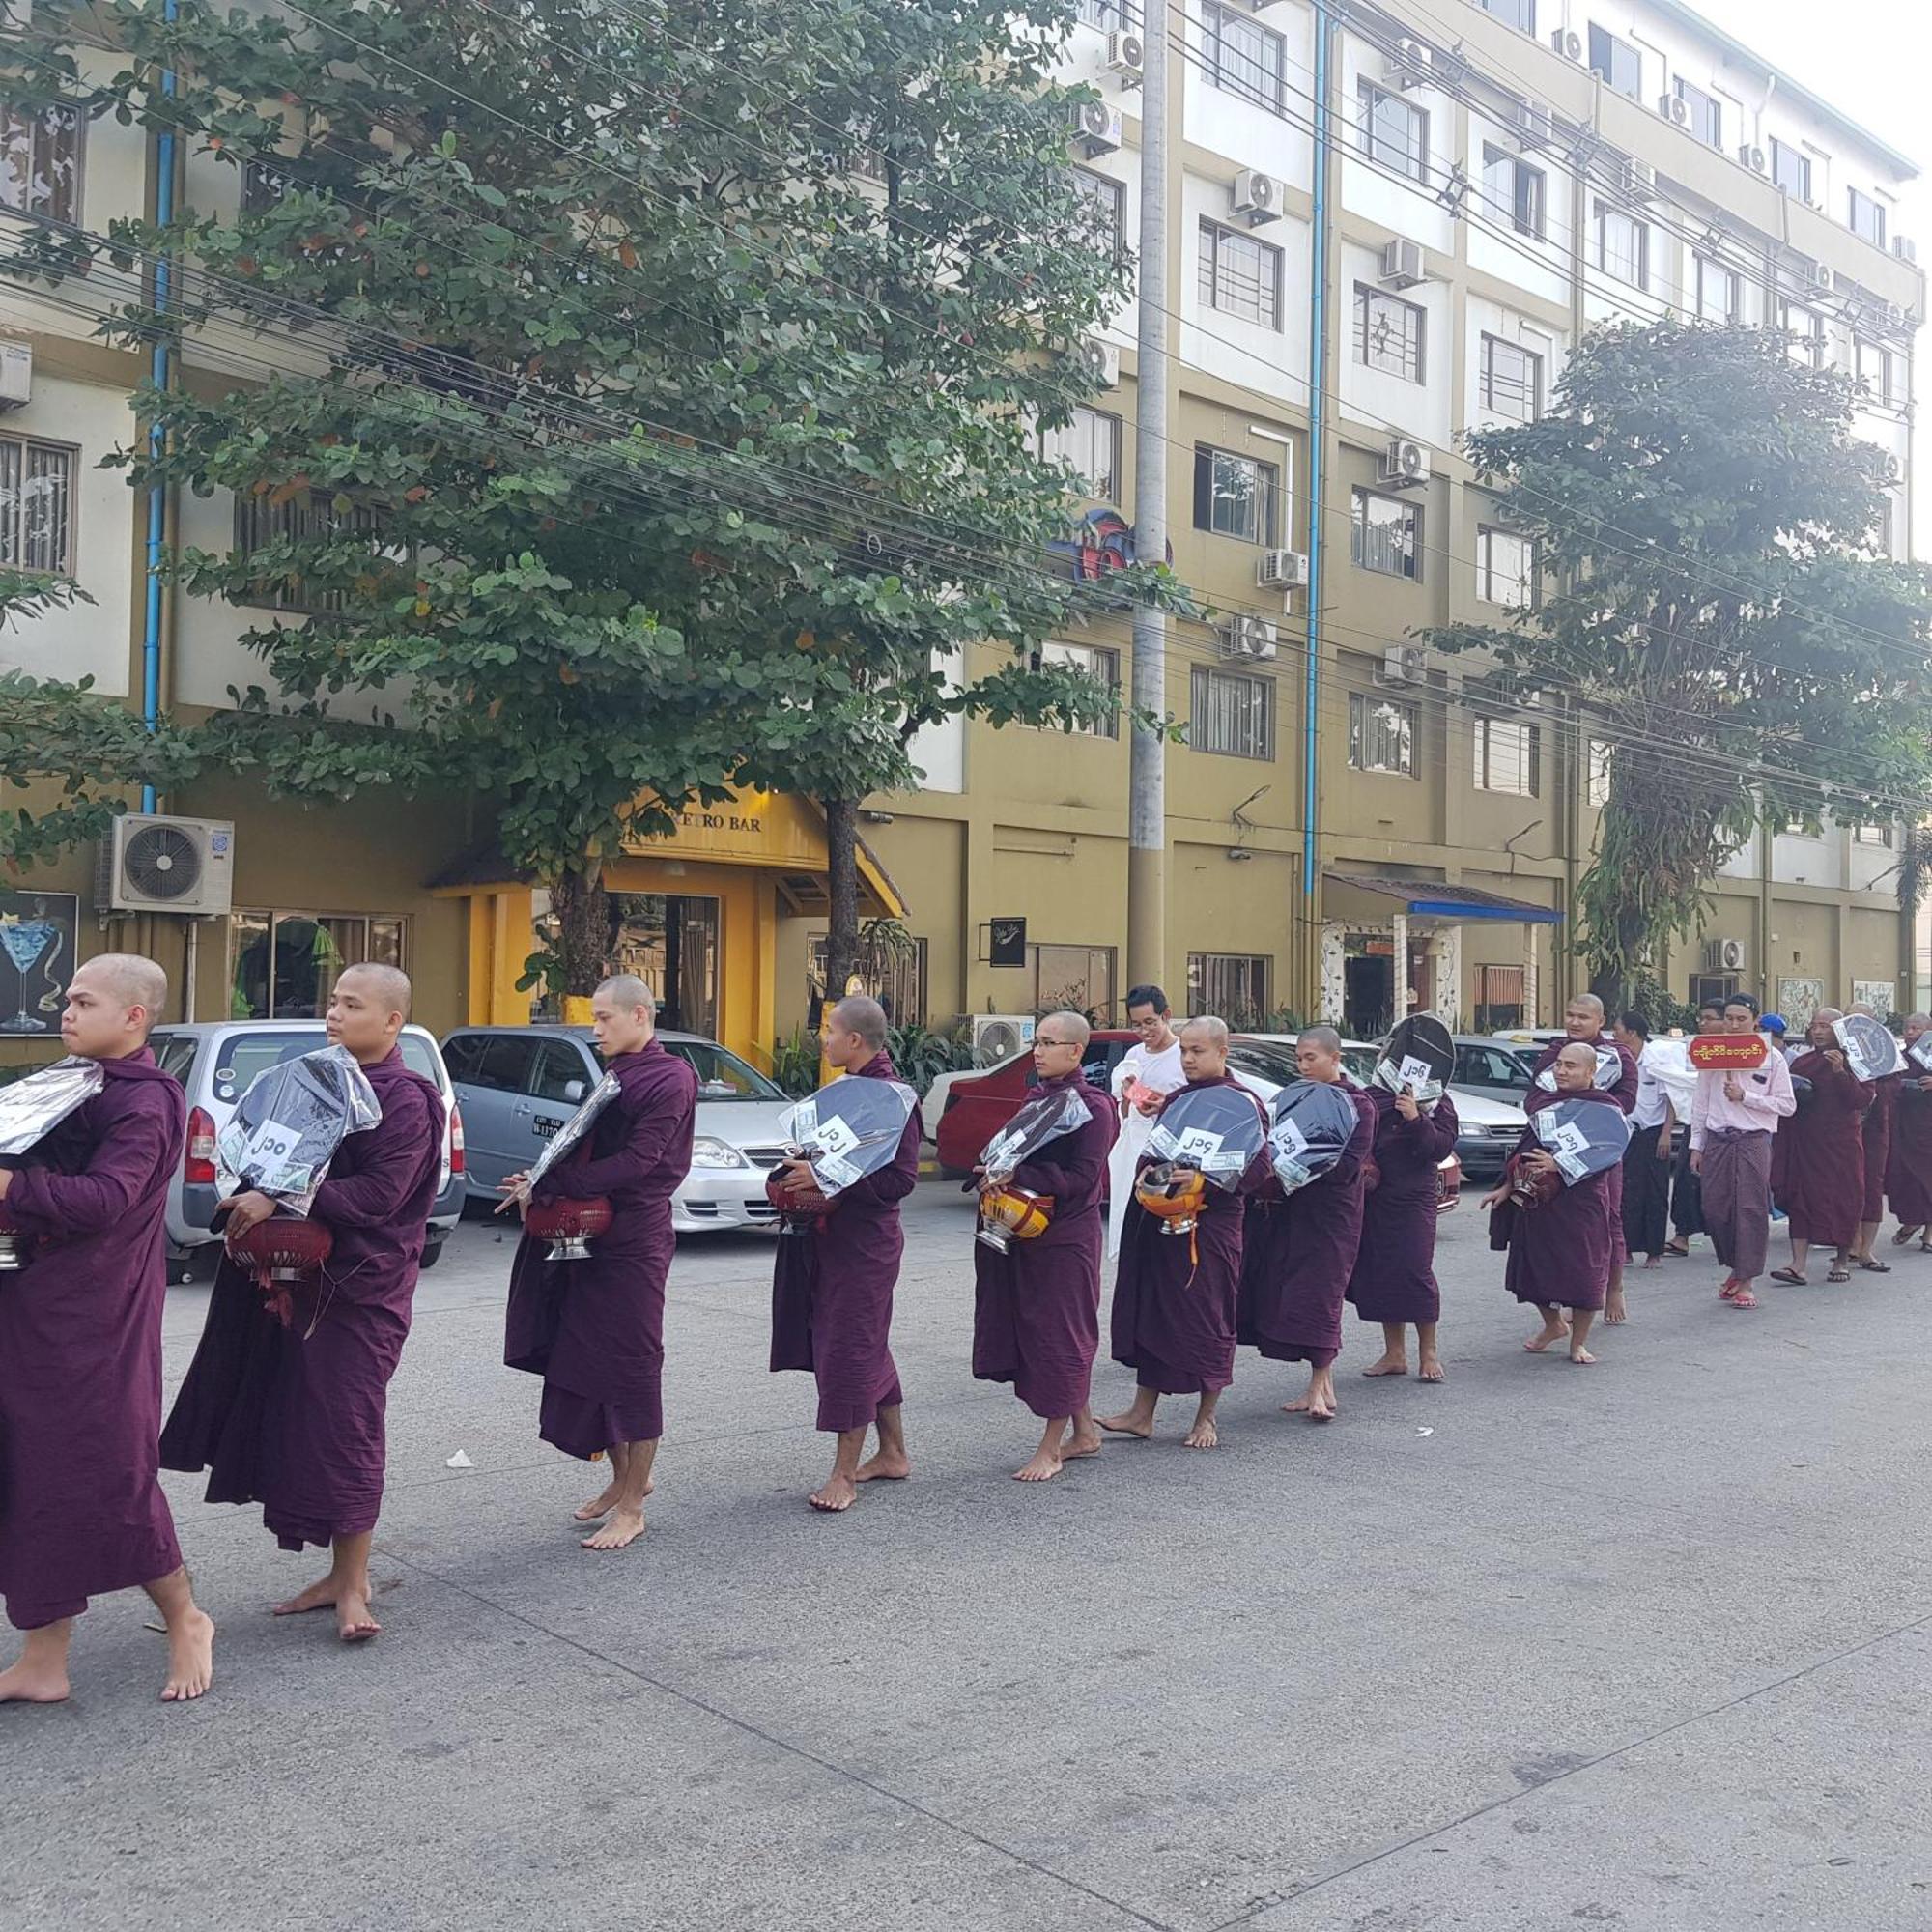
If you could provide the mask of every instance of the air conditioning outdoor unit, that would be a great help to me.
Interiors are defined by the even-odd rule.
[[[1429,280],[1424,250],[1413,241],[1399,239],[1384,244],[1379,279],[1382,285],[1400,289],[1414,287]]]
[[[1309,581],[1309,559],[1306,554],[1284,549],[1270,549],[1263,552],[1257,566],[1257,585],[1261,588],[1305,588]]]
[[[1703,971],[1712,972],[1740,973],[1746,969],[1747,949],[1745,940],[1735,938],[1706,939],[1703,948]]]
[[[1268,619],[1242,614],[1232,619],[1220,630],[1221,651],[1225,658],[1265,661],[1276,658],[1278,646],[1278,627]]]
[[[1809,277],[1810,285],[1814,290],[1829,291],[1834,287],[1833,272],[1830,267],[1822,263],[1813,262],[1809,266]]]
[[[1378,683],[1394,685],[1417,684],[1426,680],[1427,649],[1422,644],[1409,643],[1385,647],[1381,670],[1377,674]]]
[[[1891,247],[1894,256],[1910,264],[1916,264],[1917,258],[1916,244],[1910,238],[1900,235],[1893,238]]]
[[[1121,77],[1124,87],[1141,85],[1145,71],[1145,47],[1141,36],[1132,32],[1115,31],[1109,34],[1106,64],[1109,70]]]
[[[1554,126],[1549,108],[1542,103],[1523,101],[1512,101],[1510,111],[1511,126],[1520,141],[1527,146],[1542,146],[1549,144],[1554,137]]]
[[[1767,173],[1768,163],[1765,149],[1747,143],[1740,146],[1737,152],[1738,160],[1756,174],[1763,175]]]
[[[1580,62],[1583,57],[1583,43],[1580,35],[1574,30],[1557,29],[1550,35],[1550,43],[1554,50],[1565,58],[1574,62]]]
[[[1382,483],[1403,486],[1426,483],[1431,475],[1429,452],[1419,441],[1398,438],[1388,444],[1379,461],[1378,475]]]
[[[1088,157],[1118,151],[1122,144],[1122,118],[1119,110],[1097,100],[1079,103],[1073,110],[1072,128],[1074,142]]]
[[[1672,92],[1660,97],[1657,104],[1659,115],[1680,128],[1688,128],[1690,119],[1689,107],[1685,100]]]
[[[0,410],[13,410],[26,405],[32,399],[33,351],[27,342],[0,342]]]
[[[975,1058],[981,1065],[998,1065],[1032,1047],[1037,1023],[1034,1016],[980,1014],[973,1017],[972,1044]]]
[[[1108,387],[1118,386],[1120,377],[1120,349],[1100,337],[1083,337],[1079,342],[1076,353],[1083,367],[1098,382]]]
[[[1434,55],[1431,48],[1419,41],[1405,38],[1399,42],[1396,50],[1386,61],[1383,76],[1398,90],[1406,91],[1428,83],[1432,77]]]
[[[226,915],[232,908],[234,828],[231,822],[128,813],[115,819],[111,836],[99,845],[95,898],[98,911],[172,913],[196,916]]]
[[[1256,169],[1243,169],[1236,176],[1232,192],[1232,209],[1236,213],[1245,215],[1251,226],[1280,218],[1283,191],[1281,182]]]

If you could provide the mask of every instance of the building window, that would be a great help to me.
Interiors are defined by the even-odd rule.
[[[25,571],[71,577],[73,572],[73,527],[72,478],[78,452],[68,445],[0,438],[0,564]]]
[[[1884,205],[1855,188],[1849,190],[1849,225],[1854,233],[1882,249],[1887,241],[1887,213]]]
[[[1485,333],[1482,337],[1480,404],[1487,413],[1521,424],[1533,421],[1541,412],[1543,389],[1543,355],[1504,339]]]
[[[322,497],[307,492],[279,504],[270,497],[238,493],[235,501],[235,553],[245,557],[278,543],[309,544],[340,537],[366,537],[381,529],[380,518],[373,511],[355,510],[344,518]],[[349,602],[346,589],[310,588],[297,574],[285,569],[280,575],[263,577],[243,592],[232,593],[238,602],[292,611],[318,613],[341,611]]]
[[[1613,90],[1634,99],[1642,98],[1642,67],[1640,51],[1634,45],[1594,23],[1589,29],[1588,47],[1588,66]]]
[[[1425,380],[1425,338],[1427,316],[1422,308],[1378,290],[1357,283],[1355,290],[1355,359],[1364,366],[1420,384]]]
[[[1212,753],[1266,760],[1273,758],[1274,679],[1196,666],[1191,674],[1191,715],[1187,740],[1192,749]]]
[[[1414,580],[1420,579],[1420,508],[1406,499],[1356,486],[1352,494],[1351,560],[1358,567],[1380,574]]]
[[[1477,968],[1475,1028],[1480,1035],[1515,1031],[1525,1024],[1525,973],[1521,966],[1484,965]]]
[[[1474,783],[1479,790],[1529,797],[1539,794],[1540,727],[1512,720],[1479,717],[1474,722]]]
[[[1049,460],[1067,464],[1082,481],[1086,496],[1100,502],[1119,502],[1122,422],[1119,415],[1076,405],[1068,425],[1042,434],[1042,455]]]
[[[335,981],[347,967],[364,963],[386,964],[408,971],[405,941],[407,923],[403,916],[330,915],[258,910],[233,912],[229,922],[229,1019],[318,1018],[324,1015]]]
[[[1785,303],[1780,308],[1780,327],[1792,338],[1791,353],[1793,359],[1816,369],[1828,367],[1830,355],[1824,317],[1820,312],[1795,304]]]
[[[1200,445],[1195,453],[1194,527],[1256,544],[1270,545],[1276,543],[1279,513],[1280,472],[1275,465]]]
[[[1694,137],[1713,147],[1722,148],[1720,102],[1715,98],[1679,77],[1674,83],[1674,96],[1686,104],[1689,113],[1688,129]]]
[[[1853,830],[1853,843],[1890,849],[1893,843],[1893,826],[1889,823],[1857,826]]]
[[[1694,258],[1695,279],[1695,314],[1701,322],[1731,323],[1740,319],[1741,280],[1737,271],[1699,255]]]
[[[1076,16],[1080,22],[1106,31],[1122,30],[1130,24],[1124,0],[1077,0]]]
[[[0,108],[0,206],[70,225],[78,222],[82,126],[77,108],[56,104],[38,110]]]
[[[893,1024],[925,1023],[928,1016],[928,940],[917,935],[909,947],[899,946],[863,962],[861,977],[866,994],[880,1001]],[[808,950],[808,976],[814,1000],[827,982],[828,942],[823,935],[810,938]],[[504,1035],[476,1037],[500,1040]],[[729,1077],[724,1069],[720,1067],[718,1077]],[[691,1049],[680,1049],[684,1057],[691,1057]]]
[[[1771,172],[1774,183],[1780,189],[1808,204],[1812,199],[1812,159],[1798,147],[1774,137],[1770,145]]]
[[[1043,644],[1041,654],[1044,663],[1076,670],[1099,683],[1110,695],[1117,696],[1121,687],[1121,655],[1113,648],[1048,640]],[[1112,710],[1096,724],[1068,725],[1069,734],[1117,739],[1120,731],[1119,710]]]
[[[1251,12],[1210,2],[1203,7],[1203,54],[1207,77],[1212,85],[1242,96],[1278,114],[1284,106],[1285,37],[1255,20]]]
[[[1270,994],[1271,959],[1268,955],[1190,952],[1187,959],[1189,1013],[1217,1016],[1238,1028],[1261,1020],[1272,1010]]]
[[[1870,401],[1880,407],[1896,407],[1904,402],[1900,375],[1901,359],[1879,344],[1861,340],[1856,343],[1856,373]]]
[[[1588,804],[1601,810],[1608,804],[1611,790],[1613,749],[1609,742],[1591,739],[1587,749],[1586,792]]]
[[[1488,526],[1478,527],[1476,555],[1477,594],[1484,601],[1515,610],[1534,610],[1539,602],[1537,548],[1534,538]]]
[[[1479,8],[1517,30],[1533,36],[1536,31],[1535,0],[1475,0]]]
[[[1397,700],[1371,694],[1354,693],[1350,696],[1349,764],[1354,770],[1413,777],[1419,707],[1415,703]]]
[[[1596,242],[1596,268],[1638,289],[1648,289],[1649,228],[1644,222],[1600,200],[1595,206]]]
[[[1029,945],[1028,965],[1032,975],[1032,1011],[1070,1010],[1085,1013],[1103,1023],[1113,1016],[1115,998],[1115,949],[1073,945]]]
[[[1399,94],[1382,88],[1364,77],[1358,84],[1361,149],[1370,159],[1419,182],[1426,182],[1429,172],[1428,113]]]
[[[1546,235],[1547,181],[1544,171],[1494,146],[1484,145],[1484,195],[1496,218],[1510,223],[1519,234],[1540,240]]]
[[[1123,183],[1087,169],[1075,167],[1072,171],[1075,189],[1093,208],[1096,224],[1100,227],[1110,252],[1118,259],[1124,251],[1124,217],[1125,190]]]
[[[1203,305],[1274,330],[1281,327],[1282,250],[1203,218],[1200,224],[1199,252],[1199,295]]]

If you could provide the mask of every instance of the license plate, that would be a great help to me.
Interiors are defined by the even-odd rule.
[[[556,1133],[563,1122],[559,1120],[537,1117],[532,1120],[533,1131],[538,1138],[549,1139]]]

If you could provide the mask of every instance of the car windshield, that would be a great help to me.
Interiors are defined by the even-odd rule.
[[[274,1029],[227,1034],[219,1042],[213,1076],[213,1096],[223,1104],[237,1102],[253,1079],[266,1069],[327,1045],[327,1037],[320,1026],[303,1031]],[[399,1042],[405,1066],[429,1079],[440,1089],[435,1047],[425,1036],[405,1032]],[[168,1047],[186,1046],[186,1054],[178,1065],[163,1057],[161,1065],[182,1079],[192,1060],[192,1036],[171,1037]]]
[[[1455,1082],[1470,1086],[1505,1088],[1515,1091],[1526,1091],[1533,1081],[1528,1059],[1508,1046],[1480,1044],[1462,1044],[1456,1050]]]
[[[666,1038],[664,1042],[668,1051],[691,1065],[698,1079],[698,1099],[705,1101],[749,1100],[763,1101],[783,1100],[787,1097],[778,1086],[734,1055],[714,1042]]]

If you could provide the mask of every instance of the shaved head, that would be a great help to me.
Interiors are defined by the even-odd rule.
[[[1586,1009],[1592,1011],[1600,1018],[1604,1015],[1605,1009],[1602,999],[1593,993],[1581,992],[1574,996],[1570,1003],[1573,1008]]]
[[[1063,1035],[1067,1044],[1085,1048],[1091,1040],[1092,1026],[1084,1014],[1068,1009],[1048,1014],[1038,1023],[1040,1027],[1052,1026],[1056,1032]]]
[[[398,968],[384,964],[362,962],[345,968],[337,983],[354,979],[366,997],[378,1003],[386,1012],[398,1015],[406,1022],[412,1011],[412,988],[408,975]]]
[[[1873,1006],[1864,1002],[1856,1002],[1846,1009],[1848,1014],[1875,1018],[1879,1017]]]
[[[632,1012],[647,1008],[655,1013],[656,1000],[651,988],[641,977],[631,974],[618,974],[605,979],[595,990],[594,998],[608,1000],[612,1007]]]
[[[885,1010],[877,1000],[866,995],[852,995],[838,1001],[833,1011],[833,1023],[842,1030],[856,1036],[875,1053],[885,1046],[890,1025]]]
[[[143,1048],[151,1029],[160,1018],[169,988],[164,971],[154,961],[138,954],[111,953],[99,955],[78,966],[68,985],[61,1026],[63,1042],[71,1052],[87,1059],[102,1060],[124,1058]]]
[[[1214,1016],[1204,1016],[1188,1020],[1179,1031],[1179,1037],[1183,1074],[1190,1082],[1218,1079],[1226,1073],[1230,1030],[1223,1020]]]
[[[105,953],[95,956],[78,969],[75,977],[88,976],[90,982],[118,1001],[125,1008],[140,1008],[146,1010],[150,1024],[157,1020],[168,996],[168,979],[163,969],[153,959],[130,953]]]
[[[1325,1026],[1318,1026],[1303,1029],[1297,1037],[1327,1053],[1339,1054],[1342,1042],[1340,1034],[1336,1029]]]
[[[1209,1015],[1187,1020],[1179,1032],[1183,1042],[1192,1037],[1224,1051],[1230,1038],[1230,1030],[1225,1021],[1218,1017]]]

